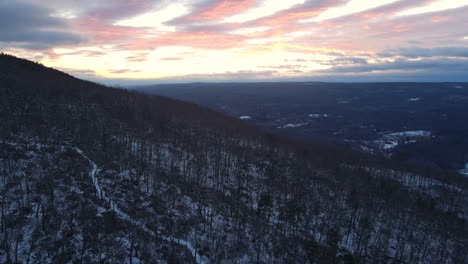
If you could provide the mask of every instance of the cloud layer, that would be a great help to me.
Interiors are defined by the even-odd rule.
[[[385,0],[371,3],[363,0],[294,0],[288,1],[266,0],[165,0],[61,1],[7,0],[0,3],[0,48],[4,51],[34,59],[54,67],[69,69],[81,77],[112,80],[133,79],[137,82],[141,80],[175,80],[256,80],[339,80],[353,76],[359,80],[394,79],[421,81],[425,80],[468,81],[467,71],[468,59],[468,0],[449,1],[445,0]],[[91,67],[93,75],[79,73],[89,73]]]
[[[8,1],[0,2],[0,45],[14,45],[28,49],[37,49],[35,50],[49,49],[57,46],[68,45],[75,45],[84,42],[84,38],[78,34],[70,33],[66,22],[62,19],[52,16],[53,10],[47,7],[36,5],[32,3],[28,3]]]

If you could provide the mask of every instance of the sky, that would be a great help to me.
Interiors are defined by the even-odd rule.
[[[138,84],[207,81],[425,81],[468,81],[468,0],[190,0],[1,0],[0,5],[0,51],[43,63],[81,78],[112,84]]]

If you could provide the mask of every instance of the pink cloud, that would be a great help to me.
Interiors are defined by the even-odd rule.
[[[221,0],[217,1],[210,1],[205,7],[205,5],[194,8],[191,13],[187,15],[172,21],[178,24],[182,23],[193,22],[211,21],[218,20],[237,14],[241,13],[248,10],[256,5],[257,1],[255,0]]]
[[[192,47],[205,48],[219,49],[228,48],[234,47],[242,42],[245,38],[238,36],[233,35],[216,33],[206,32],[183,32],[179,33],[168,34],[155,39],[155,44],[163,45],[188,45]]]
[[[143,29],[131,27],[117,26],[109,24],[97,18],[89,17],[84,17],[76,19],[74,26],[76,31],[90,38],[95,42],[93,43],[98,45],[107,44],[117,44],[122,41],[126,42],[127,41],[133,38],[137,38],[142,35],[146,33],[146,29]]]

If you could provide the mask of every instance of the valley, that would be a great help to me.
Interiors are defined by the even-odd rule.
[[[133,87],[142,92],[159,94],[200,104],[241,119],[276,134],[285,136],[301,142],[316,143],[347,146],[356,150],[389,157],[420,166],[436,167],[455,171],[463,169],[468,159],[468,84],[464,83],[236,83],[196,83],[192,84],[144,86]]]

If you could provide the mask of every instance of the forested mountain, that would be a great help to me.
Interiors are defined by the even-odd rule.
[[[238,120],[199,106],[163,97],[142,94],[100,86],[32,62],[1,54],[0,59],[0,174],[1,211],[0,228],[0,263],[336,263],[467,263],[468,178],[445,171],[418,169],[343,149],[317,145],[294,144],[261,131]]]

